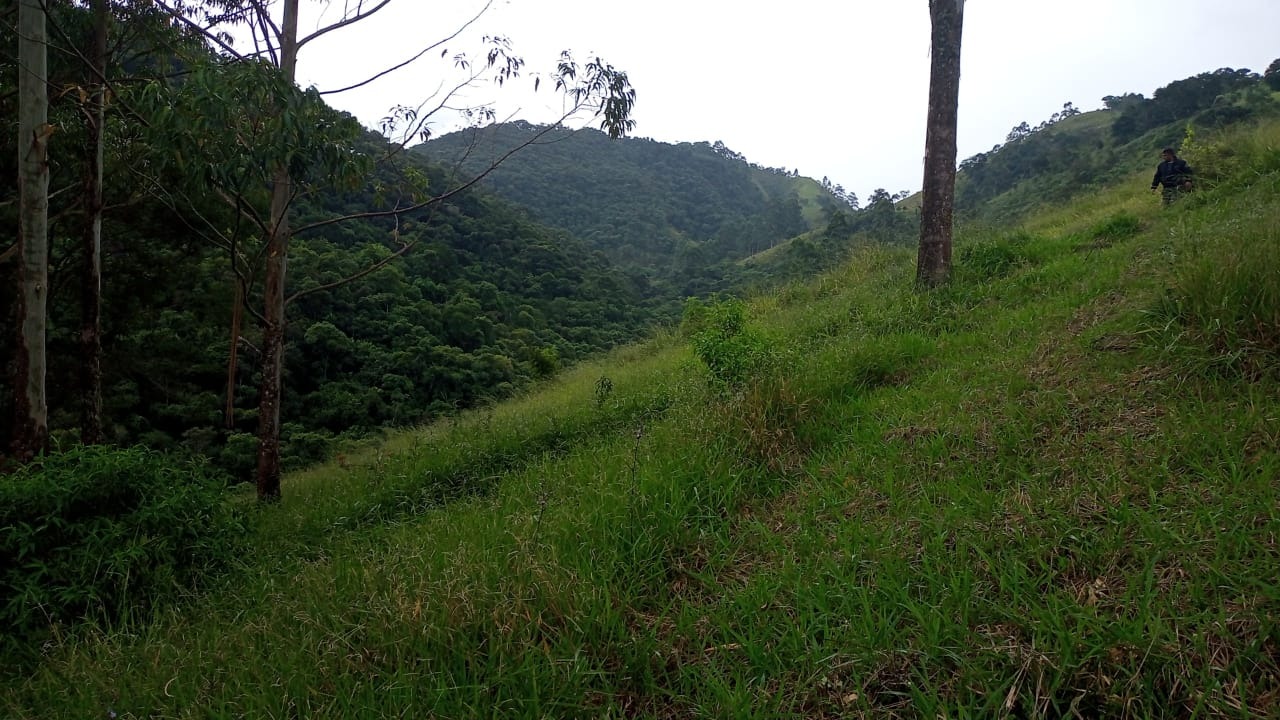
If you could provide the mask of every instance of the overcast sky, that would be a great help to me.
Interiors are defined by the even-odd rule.
[[[597,55],[626,72],[637,91],[635,136],[670,142],[720,140],[756,164],[793,169],[818,180],[825,176],[866,198],[872,189],[913,190],[920,188],[928,81],[930,32],[926,0],[794,0],[758,3],[741,0],[499,0],[459,38],[444,45],[451,53],[477,47],[482,34],[506,35],[532,71],[552,68],[561,50],[572,49],[580,59]],[[1136,91],[1147,95],[1173,80],[1227,66],[1262,72],[1280,53],[1280,0],[971,0],[966,3],[960,104],[959,153],[962,159],[1002,142],[1010,128],[1025,120],[1033,126],[1071,102],[1084,111],[1100,108],[1102,96]],[[340,87],[407,58],[426,45],[452,34],[485,5],[482,0],[398,0],[365,22],[337,31],[302,49],[298,81],[325,89]],[[327,98],[373,127],[393,104],[417,104],[439,86],[450,66],[436,51],[419,62],[364,89]],[[548,122],[561,105],[545,86],[534,96],[525,82],[499,92],[488,86],[472,90],[467,102],[496,101],[501,116]],[[312,4],[302,31],[339,16],[343,0]]]

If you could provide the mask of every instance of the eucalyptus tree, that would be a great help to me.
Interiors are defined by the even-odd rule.
[[[29,460],[48,446],[48,404],[45,384],[47,371],[48,230],[49,177],[48,144],[53,128],[48,124],[47,47],[46,11],[41,0],[19,0],[17,30],[18,97],[18,136],[17,140],[19,204],[17,256],[18,262],[18,315],[14,380],[14,420],[12,451],[20,461]]]
[[[80,259],[78,290],[80,304],[79,353],[74,357],[80,381],[75,394],[79,398],[81,438],[86,443],[102,442],[102,322],[104,171],[108,141],[108,96],[114,98],[116,108],[129,108],[120,91],[129,80],[120,68],[128,62],[137,70],[157,65],[156,58],[170,51],[178,37],[147,0],[82,0],[74,3],[37,2],[44,23],[43,38],[45,47],[44,80],[46,108],[39,137],[23,130],[25,141],[41,144],[25,157],[44,153],[45,188],[54,180],[60,190],[45,193],[45,258],[65,252],[67,261],[76,256]],[[24,297],[26,325],[42,321],[48,328],[50,316],[66,309],[54,306],[49,291],[59,285],[57,276],[50,280],[46,261],[43,308]],[[130,151],[119,130],[126,124],[147,122],[145,118],[125,112],[129,116],[110,140],[117,159]],[[130,194],[127,183],[116,183],[116,201],[126,205],[138,199],[120,200]],[[57,163],[49,163],[49,138],[56,138]],[[50,236],[79,242],[55,247],[46,239]],[[31,42],[33,36],[24,30],[17,35],[19,45]],[[18,355],[28,357],[33,340],[28,337]],[[30,107],[30,100],[24,95],[19,106]],[[31,69],[31,63],[21,60],[18,67]],[[21,422],[15,436],[22,443]],[[74,327],[72,322],[57,322],[64,327]],[[33,375],[28,384],[34,388],[37,381]]]
[[[108,56],[108,37],[112,18],[109,0],[88,0],[92,18],[89,51],[86,61],[86,80],[83,93],[86,140],[82,202],[84,213],[82,238],[81,325],[81,438],[85,444],[96,444],[102,441],[102,341],[101,336],[103,181],[103,172],[106,140],[106,91]]]
[[[931,26],[931,64],[919,246],[917,268],[917,283],[931,288],[947,281],[951,271],[952,231],[956,173],[958,100],[964,0],[929,0]]]
[[[349,181],[370,169],[356,149],[349,119],[316,123],[324,114],[318,90],[299,91],[295,84],[300,50],[333,31],[345,31],[389,7],[393,0],[343,2],[337,18],[304,35],[299,33],[300,0],[283,0],[275,5],[257,0],[210,0],[206,2],[154,0],[175,21],[203,35],[224,65],[236,68],[260,88],[276,87],[261,105],[265,115],[249,125],[252,140],[240,135],[230,144],[218,141],[218,133],[246,126],[217,118],[218,90],[196,78],[185,80],[178,92],[204,93],[201,103],[185,107],[211,111],[181,127],[170,124],[173,146],[194,146],[207,153],[241,152],[210,173],[214,188],[260,238],[255,251],[243,253],[237,238],[228,238],[234,264],[241,251],[246,258],[239,280],[246,289],[261,264],[262,311],[256,314],[263,327],[256,482],[259,499],[274,500],[280,496],[280,440],[286,309],[303,292],[287,293],[287,268],[291,239],[297,234],[347,220],[391,220],[388,254],[351,276],[302,291],[318,292],[364,276],[409,251],[415,243],[399,240],[399,219],[409,213],[434,208],[473,185],[485,174],[462,178],[447,188],[424,188],[409,171],[402,174],[406,185],[384,193],[397,198],[389,206],[327,217],[296,226],[293,217],[299,196],[308,189],[298,175],[312,173],[320,184],[332,178]],[[625,74],[597,58],[581,66],[565,52],[553,73],[555,91],[564,93],[569,101],[561,122],[585,110],[598,117],[611,136],[618,137],[634,126],[630,116],[636,95]],[[429,104],[393,108],[382,129],[398,138],[398,145],[382,157],[391,160],[413,139],[426,137],[427,119],[447,107],[458,92],[485,77],[503,83],[520,75],[525,61],[512,54],[506,38],[488,37],[482,59],[474,64],[463,55],[454,55],[455,66],[465,71],[462,79]],[[367,80],[337,91],[363,86],[440,47],[442,41],[420,47],[409,60],[373,73]],[[250,37],[253,51],[239,51],[231,41],[231,30]],[[494,120],[492,110],[481,108],[472,114],[481,120]],[[491,164],[490,169],[517,150],[513,148]],[[223,102],[234,93],[224,86]],[[540,133],[520,145],[537,142]],[[243,169],[236,177],[225,173]],[[219,164],[204,162],[206,169]]]

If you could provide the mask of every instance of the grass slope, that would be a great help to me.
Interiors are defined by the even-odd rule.
[[[751,301],[751,330],[771,352],[746,391],[719,389],[679,338],[669,335],[578,369],[523,399],[402,437],[377,453],[287,479],[284,503],[255,514],[257,555],[220,588],[139,628],[65,635],[1,686],[0,713],[10,717],[1254,717],[1280,714],[1280,451],[1280,278],[1280,129],[1272,125],[1237,146],[1219,186],[1163,211],[1136,174],[1124,186],[1043,211],[1019,228],[960,237],[955,282],[938,292],[912,291],[914,250],[863,249],[841,270]]]

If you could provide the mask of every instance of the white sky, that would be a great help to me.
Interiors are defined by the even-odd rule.
[[[872,189],[914,190],[920,187],[929,68],[928,0],[790,0],[784,3],[743,0],[500,0],[462,37],[445,45],[451,53],[477,47],[481,34],[507,35],[530,71],[553,68],[561,50],[571,49],[580,60],[596,54],[628,74],[638,93],[635,136],[669,142],[721,140],[755,164],[792,169],[818,180],[825,176],[866,198]],[[1034,126],[1070,101],[1084,111],[1100,108],[1102,96],[1136,91],[1147,95],[1171,81],[1222,67],[1248,68],[1260,73],[1280,54],[1280,0],[970,0],[966,3],[960,104],[959,159],[1002,143],[1010,128],[1025,120]],[[333,33],[302,49],[298,81],[324,89],[343,86],[409,57],[425,45],[448,36],[484,5],[482,0],[397,0],[371,19]],[[395,104],[418,104],[438,86],[451,64],[437,53],[365,89],[327,98],[372,126]],[[559,104],[546,85],[534,96],[526,80],[513,89],[477,88],[467,100],[476,103],[495,99],[501,116],[548,122]],[[328,20],[337,18],[344,0],[311,1],[302,32],[316,28],[322,8]]]

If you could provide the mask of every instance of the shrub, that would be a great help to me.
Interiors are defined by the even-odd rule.
[[[301,469],[327,460],[330,456],[334,442],[333,435],[323,430],[315,431],[308,430],[300,423],[286,423],[282,426],[281,439],[281,463],[285,471]]]
[[[551,346],[546,346],[533,351],[530,358],[530,363],[536,376],[544,378],[553,376],[561,369],[561,361],[557,350]]]
[[[238,515],[226,502],[226,479],[191,461],[181,462],[151,450],[81,447],[39,459],[0,481],[0,625],[14,629],[13,639],[28,637],[51,626],[87,620],[111,624],[127,621],[181,592],[195,588],[234,558],[245,528]]]
[[[1193,126],[1188,124],[1181,146],[1181,155],[1193,169],[1194,182],[1201,189],[1212,189],[1229,178],[1240,174],[1241,166],[1241,158],[1235,146],[1225,138],[1219,135],[1210,139],[1198,136]]]
[[[812,415],[812,403],[806,398],[801,396],[794,385],[784,377],[769,376],[753,383],[742,391],[716,406],[729,435],[736,438],[740,444],[743,456],[777,474],[787,475],[800,470],[810,451],[809,443],[801,429]]]
[[[692,338],[707,328],[709,309],[709,305],[696,297],[690,297],[684,303],[680,326],[681,337]]]
[[[705,305],[699,303],[697,307],[697,324],[688,322],[688,313],[682,326],[701,327],[693,336],[693,350],[707,367],[713,379],[725,387],[734,388],[743,387],[772,357],[766,340],[746,325],[744,304],[738,299],[724,299]]]

